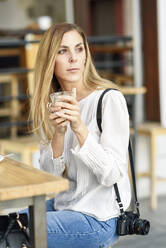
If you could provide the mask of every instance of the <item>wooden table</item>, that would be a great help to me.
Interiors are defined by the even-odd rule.
[[[131,87],[125,86],[120,86],[119,88],[121,92],[125,95],[132,95],[145,94],[147,91],[146,87],[142,86],[143,87],[139,87],[129,86]]]
[[[135,117],[133,113],[134,113],[135,109],[135,106],[136,96],[139,95],[145,94],[147,91],[146,87],[142,86],[143,87],[126,86],[120,86],[118,87],[120,91],[121,91],[124,96],[129,96],[131,98],[132,108],[132,126],[134,130],[136,126],[135,120]]]
[[[46,218],[46,208],[45,203],[46,195],[53,193],[57,194],[61,191],[68,189],[68,180],[60,177],[52,176],[52,175],[42,171],[16,161],[11,159],[6,159],[0,162],[0,210],[8,208],[16,208],[29,207],[30,215],[30,226],[31,248],[47,248]]]

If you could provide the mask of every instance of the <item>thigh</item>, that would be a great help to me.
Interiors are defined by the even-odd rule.
[[[55,210],[54,207],[54,198],[52,198],[46,201],[46,212],[50,211],[54,211]]]
[[[108,239],[114,238],[115,234],[116,225],[116,221],[109,222],[102,222],[98,221],[92,217],[86,215],[79,212],[71,211],[54,211],[50,212],[47,212],[47,220],[48,248],[86,248],[92,248],[107,247],[103,245]]]
[[[104,222],[103,221],[105,231],[102,236],[101,239],[102,244],[102,248],[107,248],[113,245],[114,245],[114,243],[119,239],[119,235],[118,237],[116,230],[117,222],[117,218],[113,218],[109,220],[108,220]]]

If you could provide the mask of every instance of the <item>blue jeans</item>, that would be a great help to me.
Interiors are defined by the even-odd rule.
[[[114,244],[114,243],[118,238],[116,231],[117,218],[113,218],[106,221],[99,221],[94,218],[83,213],[69,210],[57,211],[54,209],[53,204],[54,200],[52,199],[46,202],[47,218],[47,230],[48,248],[102,248],[106,248]],[[21,211],[22,212],[25,210]]]

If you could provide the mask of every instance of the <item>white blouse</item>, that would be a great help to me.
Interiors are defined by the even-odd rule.
[[[103,90],[96,90],[79,102],[82,120],[89,130],[88,136],[81,148],[76,137],[68,124],[65,139],[64,153],[61,157],[54,159],[53,156],[51,144],[44,146],[40,145],[40,168],[53,174],[61,176],[66,166],[69,180],[69,190],[60,193],[55,197],[54,206],[56,210],[63,210],[65,209],[79,211],[94,217],[102,221],[115,217],[119,215],[119,207],[117,203],[113,184],[117,182],[122,202],[125,210],[127,209],[130,203],[131,197],[130,185],[128,175],[128,153],[129,131],[129,117],[125,99],[123,95],[119,91],[113,90],[107,92],[104,96],[102,104],[102,133],[99,131],[96,119],[96,111],[99,98]]]

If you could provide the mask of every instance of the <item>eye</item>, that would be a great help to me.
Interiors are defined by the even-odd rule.
[[[82,52],[84,49],[84,47],[82,46],[78,47],[76,49],[77,52]]]
[[[58,52],[58,54],[63,54],[68,50],[64,48],[65,49],[60,49]]]

